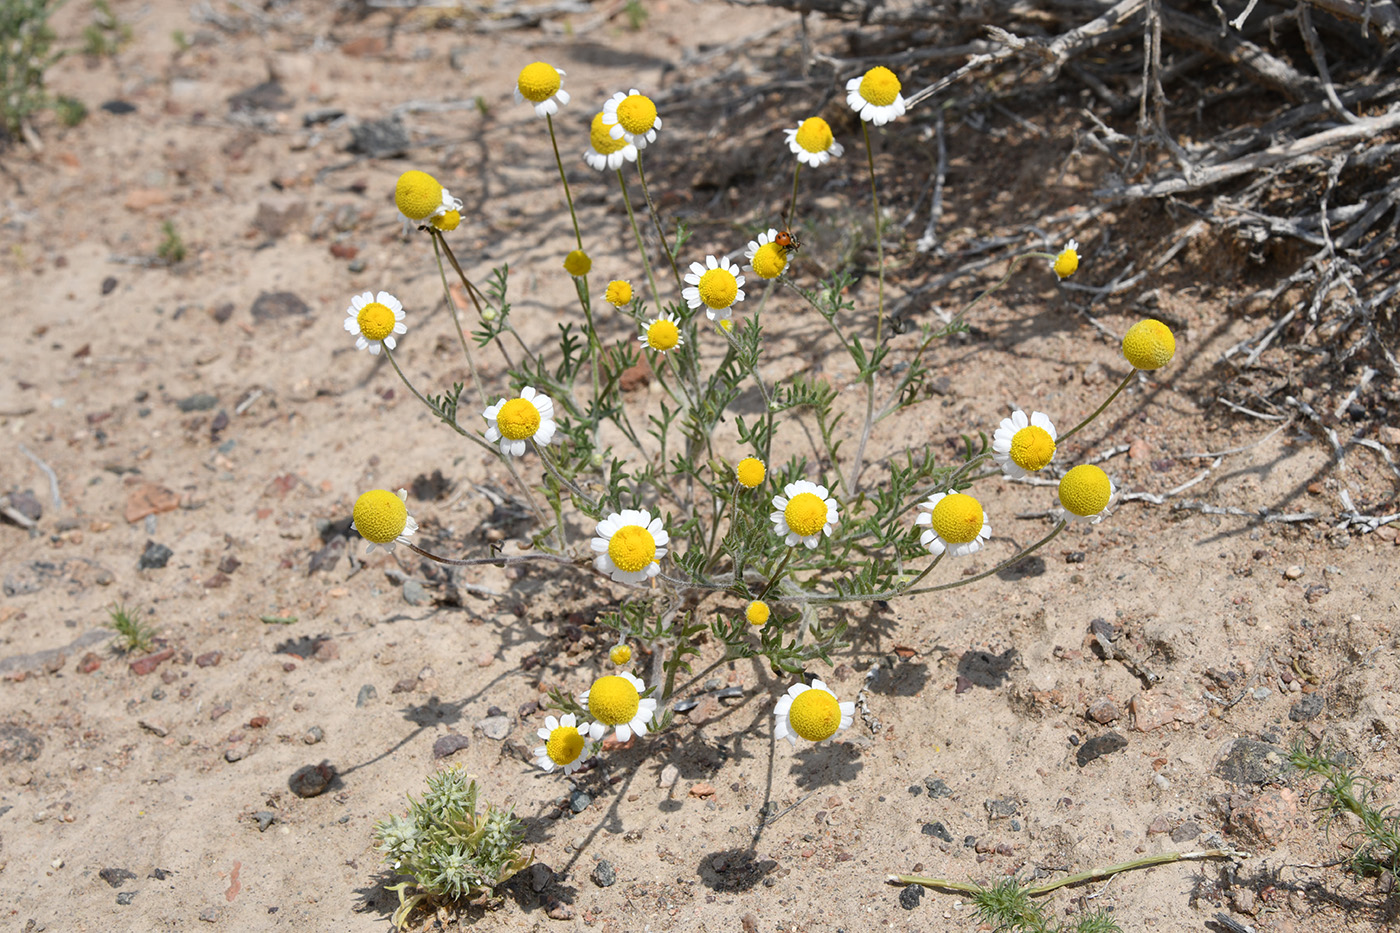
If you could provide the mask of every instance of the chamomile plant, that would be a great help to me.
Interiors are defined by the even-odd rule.
[[[1080,449],[1067,443],[1145,372],[1158,371],[1173,360],[1176,338],[1162,321],[1140,321],[1121,341],[1123,380],[1088,416],[1031,396],[963,429],[965,444],[952,458],[897,426],[898,417],[926,399],[934,370],[929,351],[941,339],[964,332],[979,303],[1019,274],[1064,289],[1093,251],[1070,236],[1015,255],[1002,277],[941,324],[898,335],[887,325],[879,189],[872,133],[906,133],[912,106],[895,71],[880,65],[848,78],[846,102],[857,118],[866,159],[853,159],[827,120],[796,111],[769,140],[774,163],[792,157],[792,191],[774,190],[788,209],[722,241],[693,246],[686,228],[663,216],[645,172],[645,160],[674,141],[675,125],[661,99],[632,86],[595,101],[579,101],[563,89],[564,72],[543,61],[523,66],[514,93],[536,116],[524,124],[539,142],[538,169],[557,173],[571,228],[532,276],[553,277],[578,303],[559,314],[557,339],[547,345],[520,334],[509,299],[512,269],[470,270],[453,249],[462,204],[428,173],[412,168],[395,185],[395,204],[407,227],[403,248],[421,248],[432,262],[471,380],[446,389],[421,386],[397,360],[418,338],[414,315],[429,299],[405,292],[350,295],[343,323],[360,347],[385,358],[416,400],[468,444],[497,459],[536,518],[522,547],[470,559],[435,552],[414,535],[423,505],[382,489],[366,492],[355,508],[356,528],[373,544],[456,565],[544,561],[563,572],[589,576],[618,599],[597,621],[611,647],[568,688],[556,688],[531,761],[550,774],[571,775],[618,743],[645,747],[653,733],[671,727],[678,684],[704,650],[713,662],[761,657],[776,675],[768,712],[774,736],[797,742],[839,741],[852,722],[852,705],[813,672],[844,644],[845,607],[973,584],[1021,560],[1077,522],[1086,534],[1112,514],[1119,490],[1100,465],[1073,462]],[[875,289],[857,290],[853,270],[838,268],[818,282],[798,265],[803,168],[829,178],[839,172],[868,193],[875,216]],[[993,535],[1011,519],[988,479],[1046,485],[1048,529],[1038,540],[1015,550]],[[807,374],[780,378],[782,339],[821,334],[849,358],[846,392]],[[624,259],[605,249],[612,228],[590,226],[576,209],[564,152],[578,184],[590,185],[589,202],[618,199],[637,251]],[[474,360],[483,351],[504,362],[488,371]],[[627,394],[640,372],[652,391]],[[902,451],[876,462],[875,443]]]

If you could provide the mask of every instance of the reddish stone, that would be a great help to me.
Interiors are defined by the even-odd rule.
[[[356,258],[359,252],[358,247],[345,243],[334,243],[328,248],[333,257],[339,259],[350,260]]]
[[[712,796],[717,792],[714,786],[708,783],[701,782],[696,784],[690,788],[688,795],[699,798],[704,798]]]
[[[77,667],[78,672],[88,674],[95,672],[101,665],[101,660],[99,656],[91,652],[87,652],[79,661]]]
[[[160,664],[174,656],[175,650],[171,648],[166,648],[158,653],[146,656],[130,662],[129,667],[133,674],[143,676],[152,673]]]
[[[251,718],[247,724],[249,728],[259,729],[267,726],[270,721],[269,717],[264,715],[260,715]]]
[[[195,663],[198,667],[203,668],[217,666],[220,662],[222,658],[222,651],[215,650],[202,654],[195,658]]]

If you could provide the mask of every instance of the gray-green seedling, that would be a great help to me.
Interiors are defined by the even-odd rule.
[[[1345,844],[1351,851],[1347,864],[1358,874],[1375,876],[1388,871],[1392,876],[1400,875],[1400,816],[1391,805],[1377,805],[1375,784],[1371,779],[1357,774],[1342,761],[1325,756],[1320,750],[1310,754],[1298,743],[1291,751],[1290,760],[1300,771],[1323,778],[1323,784],[1313,796],[1317,802],[1316,813],[1326,832],[1333,822],[1346,814],[1354,816],[1358,824],[1347,835]]]
[[[105,626],[114,630],[119,635],[117,648],[125,653],[142,652],[150,652],[156,630],[142,621],[139,609],[129,608],[119,603],[108,609],[110,618]]]
[[[391,920],[397,928],[404,928],[410,915],[417,906],[489,905],[495,896],[495,889],[529,864],[532,856],[521,853],[523,827],[510,810],[498,808],[484,801],[478,811],[478,784],[456,767],[428,776],[428,791],[419,801],[408,795],[409,811],[406,817],[393,816],[375,825],[376,840],[394,871],[412,878],[387,889],[397,892],[400,903]]]

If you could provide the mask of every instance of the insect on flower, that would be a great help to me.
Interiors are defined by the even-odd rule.
[[[801,244],[797,236],[789,230],[785,229],[777,233],[773,241],[777,246],[785,251],[785,253],[794,252],[801,248]]]

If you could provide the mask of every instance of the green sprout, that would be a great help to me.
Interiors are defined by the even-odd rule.
[[[186,256],[186,248],[172,221],[167,220],[162,223],[163,238],[157,249],[157,256],[168,264],[173,265],[183,261]]]
[[[114,630],[119,636],[118,648],[125,653],[141,652],[145,653],[150,651],[157,630],[142,621],[140,611],[133,608],[129,609],[123,604],[119,603],[108,609],[110,619],[105,626]]]
[[[1376,806],[1376,786],[1371,779],[1358,775],[1341,760],[1327,757],[1320,752],[1308,753],[1300,743],[1291,750],[1290,759],[1293,765],[1307,774],[1323,778],[1323,784],[1313,796],[1319,802],[1316,809],[1324,830],[1329,829],[1333,821],[1349,814],[1360,824],[1347,833],[1347,846],[1352,850],[1347,862],[1357,874],[1374,876],[1388,871],[1392,876],[1400,873],[1400,816],[1393,806]]]

